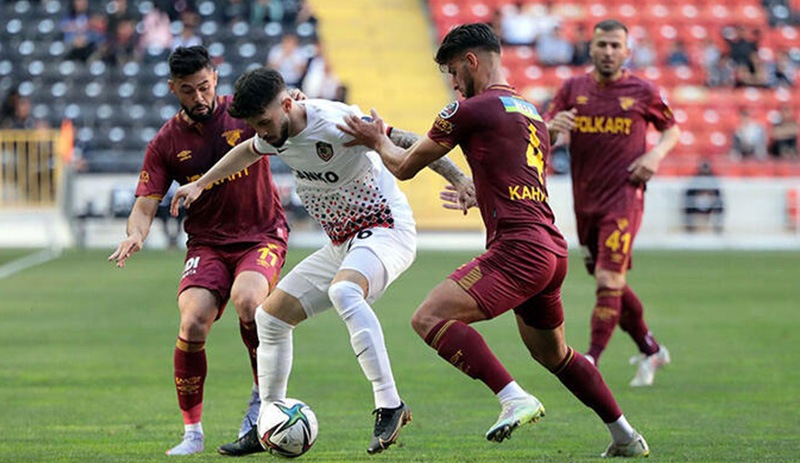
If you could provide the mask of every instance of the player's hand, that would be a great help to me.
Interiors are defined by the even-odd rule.
[[[575,127],[575,117],[577,113],[577,108],[573,108],[571,109],[557,113],[547,124],[548,130],[552,132],[557,132],[567,134]]]
[[[289,94],[292,99],[292,100],[299,101],[307,100],[308,99],[307,95],[303,93],[300,89],[294,88],[289,90]]]
[[[376,150],[378,145],[382,138],[386,136],[385,123],[373,108],[371,111],[371,118],[367,117],[359,117],[353,114],[349,115],[344,118],[345,125],[337,124],[337,128],[354,138],[352,141],[346,143],[342,146],[349,147],[359,145],[364,145],[371,149]]]
[[[478,206],[474,190],[474,186],[471,180],[462,184],[457,187],[452,185],[446,185],[444,190],[440,192],[439,196],[442,201],[442,207],[446,209],[455,210],[461,210],[465,216],[469,208]]]
[[[177,189],[172,199],[170,206],[170,214],[174,217],[178,217],[181,204],[181,200],[183,200],[183,207],[188,209],[191,205],[203,192],[203,188],[195,181],[184,185]]]
[[[635,184],[643,184],[650,180],[654,176],[658,169],[661,159],[659,155],[651,151],[646,153],[635,160],[628,166],[629,177],[630,181]]]
[[[109,261],[115,261],[117,268],[124,268],[126,261],[126,259],[142,249],[143,243],[142,238],[136,235],[127,238],[120,243],[117,248],[108,258]]]

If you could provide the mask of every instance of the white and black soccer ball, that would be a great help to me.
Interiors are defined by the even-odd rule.
[[[307,452],[313,445],[318,435],[318,422],[315,414],[309,406],[300,400],[290,398],[286,398],[271,403],[261,408],[257,423],[257,427],[260,443],[265,449],[274,454],[285,457],[292,458],[300,456]]]

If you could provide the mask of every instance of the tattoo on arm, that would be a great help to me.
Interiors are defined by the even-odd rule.
[[[389,139],[396,145],[402,148],[406,149],[412,146],[420,138],[417,134],[407,131],[399,129],[392,127]]]
[[[464,181],[467,177],[446,155],[428,165],[429,168],[444,178],[454,186]],[[420,136],[414,133],[396,128],[392,128],[390,136],[390,140],[396,145],[402,148],[406,149],[410,147],[420,139]]]
[[[467,180],[467,177],[461,169],[457,166],[445,155],[428,165],[429,168],[444,178],[454,186],[456,186]]]

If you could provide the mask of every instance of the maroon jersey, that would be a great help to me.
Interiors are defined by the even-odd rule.
[[[431,139],[448,149],[460,144],[472,171],[477,199],[487,234],[487,248],[496,238],[524,240],[545,248],[561,256],[566,255],[566,242],[554,223],[554,215],[548,203],[545,175],[549,154],[549,138],[546,126],[534,105],[522,98],[511,87],[496,85],[478,95],[459,102],[453,102],[440,112],[428,134]]]
[[[188,237],[188,245],[220,245],[244,243],[258,243],[269,237],[277,237],[285,242],[288,237],[287,223],[277,190],[272,178],[268,157],[263,157],[260,161],[232,176],[208,188],[188,209],[184,227]],[[250,139],[255,133],[247,124],[228,115],[227,108],[232,100],[232,96],[219,96],[213,118],[203,123],[188,123],[178,114],[165,124],[147,147],[143,167],[135,194],[160,200],[168,191],[173,179],[182,185],[198,179],[233,147],[242,141]]]
[[[575,125],[570,135],[571,170],[575,208],[576,212],[592,213],[607,212],[623,201],[630,188],[628,166],[646,152],[646,133],[648,123],[652,123],[657,130],[663,131],[674,125],[675,121],[670,107],[655,85],[646,80],[632,75],[626,70],[621,78],[604,86],[598,83],[591,72],[567,80],[559,90],[549,106],[544,116],[549,121],[558,112],[576,108]],[[639,198],[643,197],[639,191]]]

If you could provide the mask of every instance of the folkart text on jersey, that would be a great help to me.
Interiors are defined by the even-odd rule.
[[[614,134],[630,135],[632,123],[632,119],[627,117],[586,116],[585,116],[575,116],[575,131],[583,133],[591,133]]]

